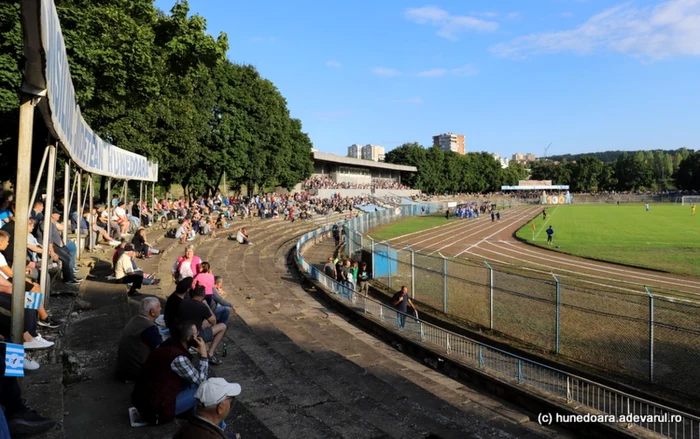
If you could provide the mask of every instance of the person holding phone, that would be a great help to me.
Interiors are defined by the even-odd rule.
[[[181,325],[173,336],[162,344],[151,353],[142,368],[132,394],[132,402],[141,415],[142,419],[152,423],[159,424],[171,421],[175,416],[193,409],[195,405],[195,394],[199,385],[208,379],[209,361],[206,343],[199,335],[197,327],[194,323],[186,323]],[[190,354],[190,347],[194,350],[195,354]],[[199,358],[195,363],[193,355]]]

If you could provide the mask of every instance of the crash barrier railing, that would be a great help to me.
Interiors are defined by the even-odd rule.
[[[538,415],[538,422],[549,425],[588,422],[602,422],[624,428],[641,428],[663,436],[680,439],[700,439],[700,417],[695,416],[615,389],[499,349],[420,320],[417,315],[405,314],[381,302],[356,292],[354,285],[347,283],[343,284],[329,277],[302,256],[305,247],[331,235],[333,225],[328,225],[302,236],[296,244],[296,257],[301,270],[323,285],[327,291],[338,296],[346,305],[358,313],[368,314],[407,337],[466,365],[557,402],[565,404],[577,415],[565,415],[553,413],[542,413]]]

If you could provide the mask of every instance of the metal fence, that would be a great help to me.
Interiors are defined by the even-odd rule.
[[[317,281],[323,284],[326,290],[341,297],[354,311],[368,314],[406,336],[466,365],[525,388],[544,397],[561,402],[582,416],[595,416],[596,421],[616,424],[624,428],[641,428],[664,436],[681,439],[700,439],[700,418],[626,393],[581,377],[550,367],[487,345],[422,321],[415,316],[404,314],[378,301],[358,293],[329,277],[302,257],[304,247],[314,243],[319,237],[328,235],[332,226],[327,226],[302,236],[296,246],[296,256],[301,269]],[[544,423],[557,422],[556,418],[548,417],[537,420]],[[490,287],[488,293],[482,290],[479,294],[494,297]],[[355,246],[349,238],[346,245]],[[557,283],[553,282],[556,294]],[[494,272],[489,269],[489,277]],[[489,315],[493,319],[493,311]],[[491,310],[497,305],[493,304]]]
[[[560,281],[556,276],[546,279],[530,277],[462,259],[417,253],[411,248],[396,249],[384,242],[377,242],[363,234],[372,228],[422,211],[410,206],[392,211],[377,212],[350,220],[345,225],[347,254],[359,260],[362,249],[371,255],[373,277],[396,291],[400,285],[409,286],[411,297],[434,309],[526,343],[530,345],[606,371],[622,379],[631,378],[631,382],[644,381],[673,391],[675,397],[679,392],[693,398],[700,394],[700,374],[697,367],[700,362],[700,304],[665,296],[656,296],[648,289],[627,293]],[[392,267],[382,273],[374,273],[377,259]],[[433,207],[424,211],[433,212],[438,208]]]

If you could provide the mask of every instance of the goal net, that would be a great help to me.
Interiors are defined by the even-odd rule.
[[[683,206],[688,205],[696,204],[700,204],[700,196],[682,196],[681,198],[682,204]]]

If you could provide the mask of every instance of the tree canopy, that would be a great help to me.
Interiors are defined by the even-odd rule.
[[[446,152],[438,148],[431,147],[427,149],[417,143],[406,143],[387,153],[385,158],[386,162],[417,167],[418,173],[405,173],[402,177],[402,182],[429,193],[485,192],[500,190],[501,185],[515,185],[519,181],[527,178],[527,171],[524,166],[514,163],[504,170],[489,153],[468,153],[463,155],[450,151]]]
[[[197,14],[191,15],[187,1],[178,1],[169,13],[158,10],[151,0],[56,0],[78,102],[88,124],[104,139],[124,149],[141,154],[159,163],[160,181],[165,186],[177,182],[196,193],[215,191],[225,171],[233,185],[281,186],[289,188],[310,175],[313,169],[310,138],[302,131],[302,122],[290,116],[285,99],[272,82],[261,77],[253,66],[233,64],[226,57],[229,47],[226,33],[214,38],[207,33],[206,21]],[[0,121],[0,147],[4,178],[11,178],[15,173],[18,112],[22,65],[22,41],[18,0],[0,3]],[[35,140],[35,148],[40,152],[45,143],[45,138]]]

